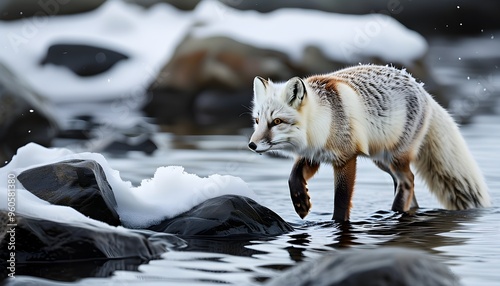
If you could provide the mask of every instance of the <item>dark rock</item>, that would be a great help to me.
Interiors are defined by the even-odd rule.
[[[252,93],[248,90],[236,92],[208,90],[199,93],[196,97],[193,106],[194,114],[193,119],[196,125],[203,129],[212,127],[216,128],[222,125],[228,128],[232,128],[237,131],[242,126],[247,125],[249,120],[251,121],[248,109],[249,102],[251,102],[252,97]]]
[[[251,46],[226,37],[216,36],[215,37],[197,38],[188,37],[180,43],[171,59],[162,70],[153,84],[152,89],[170,88],[190,92],[196,92],[207,89],[234,90],[244,87],[252,87],[253,78],[258,74],[264,77],[269,77],[275,80],[285,80],[297,74],[297,69],[285,53],[278,51]]]
[[[105,222],[111,225],[120,225],[120,221],[116,209],[116,201],[113,193],[107,181],[106,176],[102,168],[96,161],[90,160],[71,160],[38,167],[27,170],[18,175],[18,179],[26,189],[38,197],[53,204],[67,206],[71,207],[83,214],[97,220]]]
[[[5,162],[10,160],[18,148],[32,142],[45,146],[51,146],[53,140],[60,129],[59,125],[52,115],[54,112],[54,108],[35,93],[21,80],[0,63],[0,164],[1,167]]]
[[[260,237],[280,235],[291,231],[294,229],[280,217],[270,209],[260,205],[250,198],[232,195],[225,195],[206,200],[192,209],[173,218],[164,221],[157,225],[148,228],[155,231],[170,233],[184,237],[200,236],[221,237]]]
[[[171,5],[179,9],[187,11],[185,10],[193,10],[196,6],[201,0],[125,0],[126,2],[131,3],[132,3],[148,8],[155,5],[159,3],[166,3]]]
[[[60,0],[54,0],[52,1],[48,0],[44,1],[38,0],[25,0],[21,1],[15,0],[2,0],[0,3],[0,20],[15,20],[30,17],[40,17],[75,14],[90,11],[95,9],[107,0],[90,0],[82,1]]]
[[[55,262],[53,261],[48,262],[26,263],[16,265],[16,280],[20,280],[19,276],[27,276],[34,281],[30,284],[21,282],[17,285],[47,285],[54,286],[56,281],[63,281],[68,282],[76,281],[83,278],[94,277],[104,278],[103,277],[111,277],[116,270],[128,271],[138,271],[139,266],[145,263],[145,260],[138,258],[124,258],[122,259],[105,259]],[[34,277],[39,277],[44,279],[38,279]],[[12,285],[10,283],[6,285]]]
[[[75,276],[70,276],[63,270],[71,270],[70,273],[76,272],[75,265],[85,266],[79,269],[76,277],[95,276],[102,277],[110,275],[113,270],[131,270],[136,269],[138,265],[157,257],[166,251],[165,243],[159,242],[152,242],[142,235],[124,230],[120,231],[109,228],[101,228],[92,225],[79,223],[74,225],[36,218],[26,217],[16,213],[15,240],[16,275],[32,275],[59,280],[75,280]],[[2,258],[11,256],[8,247],[11,226],[7,226],[8,216],[6,211],[0,211],[0,254]],[[60,267],[57,271],[50,271],[52,265]],[[51,273],[40,272],[40,269],[45,269]],[[6,268],[2,267],[0,273],[5,273]]]
[[[150,155],[159,148],[155,142],[154,143],[153,137],[157,130],[156,126],[149,123],[143,120],[139,120],[135,125],[128,127],[116,128],[113,135],[110,134],[106,144],[97,151],[119,154],[122,154],[131,151],[140,151]]]
[[[284,273],[279,277],[270,281],[267,285],[272,286],[276,285],[299,286],[313,285],[318,286],[341,286],[359,285],[410,286],[444,286],[459,285],[458,279],[446,265],[437,261],[429,255],[421,251],[401,248],[381,248],[372,250],[357,249],[336,253],[330,253],[310,262],[306,262]]]
[[[129,114],[129,118],[135,121],[129,124],[120,124],[119,119],[116,122],[99,118],[97,113],[92,115],[78,115],[65,121],[64,129],[58,135],[58,139],[57,143],[63,146],[68,146],[62,141],[67,141],[73,144],[83,146],[88,146],[84,149],[94,152],[104,153],[123,154],[129,151],[138,151],[150,155],[159,148],[155,141],[154,137],[158,130],[157,125],[150,123],[150,119],[142,118],[135,114]],[[93,104],[97,110],[103,102]]]
[[[66,67],[79,76],[94,76],[105,72],[113,67],[119,61],[128,59],[129,57],[116,51],[113,51],[105,48],[92,46],[81,44],[54,44],[49,47],[46,57],[41,61],[41,65],[50,64],[58,65]]]
[[[149,116],[156,118],[158,123],[165,124],[174,124],[192,122],[205,127],[210,124],[216,124],[221,126],[234,120],[226,120],[230,117],[235,118],[249,110],[245,107],[250,105],[253,78],[258,75],[275,80],[285,80],[293,76],[305,74],[283,52],[260,48],[245,44],[226,37],[211,37],[202,39],[187,37],[178,47],[172,58],[163,68],[149,89],[152,96],[151,101],[145,105],[144,110]],[[202,113],[208,110],[207,115],[210,119],[205,121]],[[216,112],[212,112],[215,106],[218,106]]]
[[[109,143],[103,150],[105,152],[119,154],[124,153],[130,151],[141,151],[149,155],[151,155],[154,151],[158,149],[158,147],[151,138],[147,135],[142,135],[135,137],[122,137]]]

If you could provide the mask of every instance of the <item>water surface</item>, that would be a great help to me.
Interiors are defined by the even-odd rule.
[[[214,173],[235,175],[244,179],[258,195],[262,204],[271,208],[297,229],[291,233],[273,238],[258,240],[223,240],[189,239],[187,248],[173,248],[159,259],[140,266],[138,271],[116,271],[111,278],[89,278],[79,281],[83,284],[198,285],[258,285],[296,264],[313,259],[328,252],[332,255],[337,251],[348,248],[368,249],[389,246],[416,248],[430,253],[450,267],[461,279],[463,285],[498,285],[500,274],[497,269],[500,264],[500,163],[500,153],[497,149],[500,143],[500,115],[483,115],[475,118],[473,124],[462,127],[462,131],[486,178],[494,204],[492,208],[464,211],[449,211],[440,209],[440,205],[421,182],[416,183],[416,195],[421,207],[413,216],[397,214],[390,211],[393,194],[393,184],[391,178],[366,159],[358,159],[358,174],[350,225],[341,225],[331,221],[333,202],[333,175],[330,165],[323,165],[319,172],[310,182],[309,187],[313,205],[311,213],[303,221],[296,215],[289,199],[287,181],[293,160],[254,154],[246,149],[247,136],[186,136],[158,135],[156,139],[164,145],[150,157],[139,153],[129,153],[127,157],[107,157],[113,168],[120,170],[123,178],[139,184],[142,179],[151,177],[158,166],[167,165],[183,165],[187,171],[204,177]]]

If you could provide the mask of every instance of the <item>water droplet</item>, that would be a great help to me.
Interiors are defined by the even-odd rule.
[[[28,133],[31,133],[31,130],[28,130]]]
[[[491,39],[494,39],[494,35],[493,36],[492,34]]]
[[[483,88],[483,91],[486,91],[486,88]]]
[[[462,23],[458,24],[461,26],[462,26]]]
[[[108,77],[107,82],[110,83],[111,79],[109,78]]]
[[[457,5],[457,9],[460,9],[460,7],[461,6]]]
[[[461,60],[461,57],[458,57],[458,60]]]
[[[481,29],[481,33],[484,32],[484,29]]]
[[[470,80],[470,76],[467,76],[467,80]]]
[[[32,113],[35,111],[32,109],[30,109],[29,112]]]
[[[438,60],[441,60],[441,57],[439,57]]]

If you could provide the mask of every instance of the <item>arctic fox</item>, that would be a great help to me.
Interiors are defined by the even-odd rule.
[[[329,74],[312,76],[305,79],[295,77],[284,83],[275,83],[257,76],[254,81],[253,117],[255,121],[253,134],[248,145],[250,149],[258,153],[275,150],[294,155],[296,160],[289,178],[290,195],[296,212],[302,219],[308,214],[311,205],[306,182],[317,172],[321,162],[332,163],[334,171],[335,194],[333,220],[348,221],[355,181],[357,155],[371,158],[378,167],[391,175],[394,181],[395,197],[392,206],[392,211],[405,212],[418,207],[414,192],[414,176],[410,168],[411,163],[441,203],[448,209],[455,210],[490,206],[490,199],[484,179],[453,119],[425,90],[407,71],[386,66],[362,65],[340,70]]]

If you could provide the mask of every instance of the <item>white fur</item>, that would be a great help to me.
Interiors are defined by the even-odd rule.
[[[369,148],[369,142],[374,140],[377,141],[381,141],[379,137],[381,134],[373,134],[372,130],[374,129],[368,127],[367,124],[366,111],[360,98],[356,91],[346,84],[342,83],[337,84],[337,89],[343,100],[344,107],[347,115],[352,125],[354,135],[358,142],[357,142],[360,149],[359,151],[366,155],[370,155]]]
[[[433,110],[433,117],[429,124],[429,128],[420,151],[417,159],[414,164],[419,174],[427,184],[429,188],[436,196],[441,203],[448,209],[463,209],[476,207],[471,200],[460,204],[453,204],[457,196],[468,196],[459,191],[451,190],[450,189],[450,183],[442,178],[451,177],[458,182],[451,187],[461,187],[461,191],[466,191],[478,198],[480,205],[486,207],[491,205],[490,198],[487,187],[480,170],[468,149],[465,141],[460,134],[458,127],[453,120],[445,110],[434,101],[431,106]],[[428,168],[430,164],[440,166],[437,168]]]
[[[250,140],[256,147],[255,151],[260,153],[270,150],[277,150],[303,157],[316,162],[342,163],[354,156],[362,155],[370,157],[387,166],[393,165],[401,159],[411,161],[441,203],[448,209],[461,209],[490,206],[490,200],[485,182],[461,135],[457,126],[447,112],[437,104],[418,82],[405,71],[389,67],[367,65],[348,68],[327,75],[312,77],[305,80],[294,78],[286,83],[273,83],[269,80],[263,83],[258,78],[254,82],[254,99],[253,116],[259,120],[259,124],[255,124],[255,131]],[[270,123],[277,118],[284,121],[280,124],[275,126]],[[297,86],[299,82],[305,83],[305,91]],[[326,90],[324,82],[328,83],[332,90]]]

